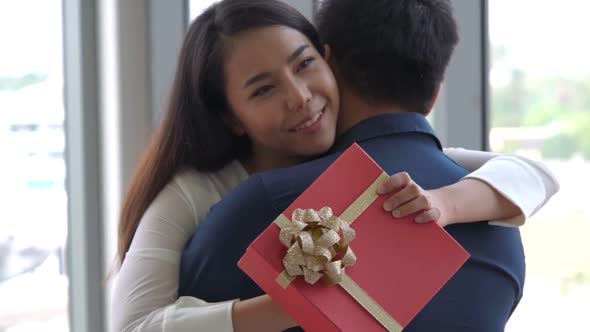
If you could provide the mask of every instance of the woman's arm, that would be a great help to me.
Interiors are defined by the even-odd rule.
[[[493,220],[492,223],[507,226],[520,226],[555,194],[559,188],[557,181],[550,171],[540,163],[519,156],[502,156],[492,153],[459,149],[445,151],[464,167],[475,170],[458,183],[434,190],[425,191],[413,182],[407,173],[400,173],[393,176],[380,188],[379,194],[395,192],[384,204],[385,209],[392,212],[395,217],[403,217],[416,212],[415,222],[437,221],[442,226],[454,223],[472,222],[483,220]]]
[[[433,190],[427,191],[431,198],[434,206],[439,206],[442,212],[438,222],[442,227],[452,224],[473,222],[485,220],[513,220],[522,214],[521,209],[484,182],[473,179],[465,179],[452,185]]]
[[[281,331],[298,325],[284,310],[274,303],[268,295],[264,295],[255,298],[235,303],[233,309],[233,322],[235,332]]]
[[[504,199],[499,204],[498,208],[502,209],[509,206],[508,201],[519,208],[520,213],[512,217],[508,217],[508,213],[501,214],[497,217],[488,217],[478,220],[489,220],[493,224],[507,226],[522,226],[526,220],[533,215],[548,202],[550,198],[559,191],[559,184],[557,179],[547,167],[541,162],[517,155],[505,155],[489,152],[469,150],[458,148],[444,149],[445,154],[472,173],[468,174],[462,181],[470,179],[478,180],[488,185],[502,196],[497,199]]]
[[[216,186],[205,186],[199,181],[195,181],[194,175],[184,175],[170,182],[150,206],[143,217],[136,232],[129,250],[118,274],[112,301],[112,323],[115,331],[169,332],[176,331],[213,331],[228,332],[284,330],[295,325],[288,315],[272,302],[267,295],[243,301],[230,301],[219,303],[208,303],[200,299],[192,297],[177,298],[180,260],[183,248],[190,237],[196,230],[199,218],[197,210],[202,209],[206,212],[214,202],[211,191],[215,190]]]
[[[199,208],[206,208],[214,203],[212,196],[198,179],[191,177],[200,176],[193,173],[176,177],[171,183],[167,185],[151,204],[142,218],[117,277],[112,304],[112,314],[114,331],[172,331],[197,330],[196,326],[208,330],[232,331],[231,316],[232,302],[212,304],[193,298],[177,299],[180,259],[182,251],[189,238],[195,231]],[[202,197],[198,203],[206,207],[195,206],[194,196]]]

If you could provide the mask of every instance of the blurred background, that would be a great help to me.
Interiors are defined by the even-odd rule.
[[[180,0],[168,1],[0,0],[0,154],[0,332],[59,331],[107,331],[109,292],[105,276],[111,268],[115,252],[117,218],[122,194],[138,157],[157,122],[168,91],[179,46],[188,23],[214,0]],[[461,42],[449,70],[441,98],[431,120],[445,145],[518,154],[544,161],[561,182],[561,191],[521,229],[527,257],[527,278],[523,300],[508,324],[507,331],[588,331],[590,298],[590,207],[586,197],[590,182],[590,48],[582,28],[590,6],[586,0],[538,1],[528,0],[453,0],[461,31]],[[292,0],[288,2],[311,18],[320,1]]]

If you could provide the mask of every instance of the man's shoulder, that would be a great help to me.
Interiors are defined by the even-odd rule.
[[[254,174],[247,179],[231,192],[226,195],[223,200],[216,205],[216,208],[223,207],[221,208],[235,210],[247,207],[268,209],[272,208],[281,211],[295,199],[337,158],[338,154],[332,154],[321,158],[306,162],[290,167]]]
[[[259,174],[255,174],[246,179],[235,188],[224,196],[222,200],[214,206],[224,206],[224,208],[237,205],[252,204],[267,198],[266,186],[265,185],[263,179]]]
[[[259,174],[261,181],[269,195],[271,196],[274,203],[278,208],[283,209],[287,207],[317,179],[333,162],[341,153],[334,153],[314,160],[304,162],[294,166],[263,173]]]
[[[312,181],[319,176],[322,172],[326,170],[340,154],[338,153],[333,153],[319,158],[301,163],[287,168],[283,168],[258,174],[263,182],[268,185],[275,184],[287,183],[294,180],[303,181],[312,179]]]

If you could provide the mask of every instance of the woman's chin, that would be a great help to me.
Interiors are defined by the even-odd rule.
[[[326,140],[322,142],[316,142],[318,143],[308,145],[304,150],[305,151],[301,151],[301,154],[306,157],[306,159],[317,157],[324,154],[329,151],[332,146],[334,142],[334,140]]]

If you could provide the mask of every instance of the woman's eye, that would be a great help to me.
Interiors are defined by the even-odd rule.
[[[315,59],[310,57],[302,61],[299,65],[297,69],[297,71],[300,71],[306,68],[312,63],[316,60]]]
[[[267,86],[263,86],[254,91],[253,95],[251,96],[256,97],[261,96],[268,93],[273,87],[269,85],[265,85]]]

